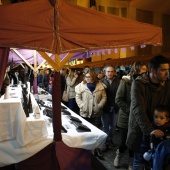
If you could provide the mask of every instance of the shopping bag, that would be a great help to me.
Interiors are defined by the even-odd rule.
[[[66,102],[68,102],[68,93],[66,89],[65,89],[63,93],[62,100]]]

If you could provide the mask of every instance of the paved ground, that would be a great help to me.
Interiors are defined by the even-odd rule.
[[[120,163],[120,167],[119,168],[115,168],[113,162],[116,154],[116,150],[117,150],[120,143],[120,138],[119,131],[115,131],[113,139],[113,141],[115,145],[115,147],[110,148],[107,152],[103,153],[103,155],[105,159],[106,160],[101,160],[95,157],[94,157],[92,162],[93,170],[126,170],[128,166],[128,156],[127,151],[122,158]]]

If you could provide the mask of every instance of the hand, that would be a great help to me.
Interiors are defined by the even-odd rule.
[[[163,132],[160,130],[154,130],[151,132],[151,136],[152,134],[156,136],[155,137],[159,138],[164,136],[164,132]]]
[[[74,73],[74,77],[77,78],[78,76],[78,74],[76,73]]]

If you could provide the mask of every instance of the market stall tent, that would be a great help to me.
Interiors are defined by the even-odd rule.
[[[2,83],[6,65],[7,64],[9,49],[10,47],[37,50],[41,56],[51,64],[56,71],[52,98],[53,102],[53,121],[54,141],[58,144],[61,140],[61,105],[60,78],[59,71],[62,67],[73,55],[72,53],[79,51],[83,51],[95,49],[106,49],[118,47],[125,47],[129,46],[146,44],[153,45],[162,45],[162,32],[161,28],[149,24],[141,23],[131,20],[99,12],[74,5],[69,3],[64,0],[31,0],[23,2],[9,5],[0,6],[0,47],[2,47],[0,53],[0,65],[3,70],[0,73],[0,88]],[[49,52],[55,54],[54,61],[44,52]],[[61,61],[59,55],[64,53],[69,53]],[[40,163],[43,169],[42,162],[37,162],[37,169]],[[56,150],[59,149],[56,144]],[[29,167],[24,166],[26,170]],[[62,164],[60,159],[59,165]],[[22,164],[26,165],[26,161]]]
[[[0,47],[11,47],[27,49],[33,49],[40,51],[50,52],[54,54],[59,54],[68,52],[85,51],[85,50],[111,48],[118,47],[122,47],[145,44],[161,45],[162,41],[162,32],[161,28],[155,26],[116,16],[107,14],[93,10],[74,5],[63,0],[33,0],[15,4],[0,6],[0,22],[4,24],[0,24]]]
[[[41,52],[41,54],[46,60],[50,62],[54,69],[58,70],[58,66],[63,65],[72,55],[68,55],[66,60],[61,63],[58,56],[55,63],[45,54],[42,54],[42,51],[49,52],[55,54],[60,54],[70,52],[83,51],[95,49],[99,49],[123,47],[145,44],[160,45],[162,44],[162,32],[161,28],[151,25],[143,23],[140,23],[136,21],[115,16],[88,9],[69,3],[64,0],[33,0],[25,2],[2,6],[0,8],[0,22],[4,24],[0,24],[0,47],[12,47],[26,49],[33,49]]]

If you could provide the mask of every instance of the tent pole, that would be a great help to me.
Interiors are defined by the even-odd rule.
[[[37,71],[39,68],[40,70],[40,68],[46,61],[47,60],[43,60],[40,65],[39,63],[39,65],[40,66],[36,67],[35,71]]]
[[[36,71],[37,65],[36,50],[34,50],[34,73]]]
[[[67,53],[67,55],[61,60],[60,65],[60,71],[61,69],[61,68],[65,67],[64,66],[75,53]]]
[[[21,62],[20,64],[22,67],[22,68],[26,69],[25,68]]]
[[[59,54],[55,54],[55,61],[57,70],[55,71],[59,72],[60,70],[60,55]]]
[[[54,70],[58,71],[58,68],[55,62],[44,52],[38,51],[39,54],[51,65],[54,69]]]
[[[15,49],[12,50],[26,63],[33,71],[35,69],[31,66],[33,65],[30,65],[30,64],[19,52]]]

